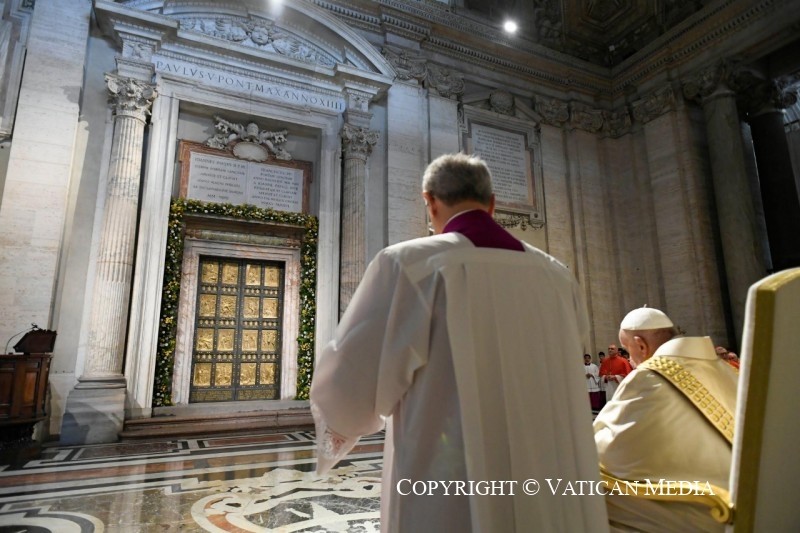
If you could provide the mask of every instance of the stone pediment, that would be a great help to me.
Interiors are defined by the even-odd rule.
[[[153,40],[160,41],[150,53],[169,48],[174,43],[186,51],[186,45],[208,50],[217,46],[223,55],[236,54],[249,60],[277,60],[286,66],[302,64],[319,73],[321,68],[350,73],[364,72],[381,77],[394,77],[393,69],[377,50],[347,25],[314,5],[303,0],[279,3],[256,0],[125,0],[114,2],[110,0],[95,0],[100,26],[109,34],[128,33],[128,41]]]
[[[178,18],[181,30],[196,32],[244,46],[257,49],[266,53],[277,54],[293,59],[327,68],[333,68],[338,62],[343,64],[344,60],[324,51],[321,47],[305,39],[277,26],[274,21],[255,17],[244,18],[224,16],[182,16]]]

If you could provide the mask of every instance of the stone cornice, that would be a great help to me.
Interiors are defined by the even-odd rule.
[[[674,70],[690,70],[694,68],[690,63],[708,51],[709,46],[731,38],[756,22],[770,16],[774,18],[773,26],[796,36],[797,28],[780,28],[788,22],[796,21],[800,10],[800,3],[793,0],[726,0],[696,13],[639,51],[613,70],[613,85],[612,94],[617,97],[624,92],[627,87],[636,85],[667,69]],[[753,46],[778,46],[775,42],[767,44],[755,34],[751,39],[742,39],[738,46],[744,49]],[[735,54],[740,51],[727,49],[726,54]]]
[[[481,22],[463,16],[459,16],[457,11],[439,2],[425,2],[401,0],[372,0],[372,3],[380,4],[386,10],[390,9],[412,15],[419,19],[462,32],[463,34],[492,42],[514,50],[522,50],[534,56],[557,61],[561,63],[570,62],[578,64],[580,68],[592,70],[596,73],[606,73],[608,69],[570,56],[564,53],[524,39],[512,37],[494,25]],[[313,0],[316,4],[321,5],[322,0]]]
[[[311,0],[312,3],[328,11],[347,22],[350,25],[367,30],[376,32],[380,31],[381,25],[381,18],[379,14],[378,15],[367,13],[362,10],[348,7],[340,3],[336,3],[323,0]]]
[[[427,38],[430,33],[429,27],[419,24],[404,17],[400,17],[393,14],[382,14],[382,27],[390,29],[392,33],[402,36],[414,41],[421,41]]]
[[[522,39],[511,39],[498,28],[456,15],[445,6],[436,2],[419,3],[396,0],[354,1],[310,0],[316,5],[353,24],[377,34],[390,32],[419,42],[422,49],[493,70],[500,70],[534,83],[545,83],[556,89],[563,90],[567,88],[593,94],[610,92],[609,69],[576,59],[562,53]],[[397,21],[397,25],[388,24],[384,21]],[[486,42],[492,43],[487,49]]]
[[[613,136],[627,129],[632,116],[635,121],[646,121],[662,109],[651,100],[668,79],[685,81],[704,65],[710,48],[724,41],[726,55],[734,55],[744,51],[751,60],[784,44],[788,33],[796,32],[800,13],[800,2],[793,0],[715,0],[612,70],[575,59],[532,42],[510,38],[493,25],[463,16],[443,3],[431,0],[297,0],[296,9],[325,21],[328,26],[345,25],[372,33],[371,38],[357,37],[377,54],[381,48],[380,39],[388,34],[410,39],[409,60],[426,64],[424,73],[409,63],[407,73],[398,72],[398,81],[414,79],[450,97],[460,94],[458,89],[431,84],[429,65],[467,74],[471,63],[484,69],[487,83],[493,75],[520,80],[517,90],[529,84],[531,91],[550,96],[567,93],[568,116],[563,122],[553,116],[554,123],[570,122],[572,126],[594,131],[597,114],[581,117],[573,102],[591,103],[603,117],[602,132]],[[159,55],[173,52],[188,53],[194,47],[202,52],[192,60],[201,63],[205,57],[226,64],[226,69],[263,69],[265,61],[270,60],[270,69],[287,73],[288,78],[328,88],[335,86],[322,80],[319,72],[287,60],[260,57],[258,51],[178,28],[176,20],[155,12],[156,1],[133,2],[122,5],[105,0],[95,0],[100,21],[114,19],[123,26],[137,21],[164,34]],[[144,58],[151,52],[144,39],[131,39],[124,56]],[[639,99],[629,109],[621,104],[623,94],[636,95],[636,87],[640,90]],[[352,66],[353,72],[343,78],[335,71],[331,77],[343,82],[359,75]],[[362,80],[376,86],[391,83],[387,77],[378,75],[382,80]],[[403,53],[396,41],[387,40],[383,47],[395,46],[392,52]],[[768,26],[775,29],[775,39],[764,39]],[[181,3],[211,6],[213,1]],[[399,64],[387,55],[386,59],[397,69]],[[548,96],[537,97],[537,108]],[[750,34],[746,30],[754,24],[758,27]],[[255,5],[253,0],[244,5]]]
[[[440,2],[393,0],[310,0],[315,4],[350,22],[359,20],[368,31],[399,33],[418,42],[423,50],[510,74],[530,83],[543,84],[552,89],[575,91],[603,100],[617,100],[631,88],[665,81],[667,72],[680,76],[695,69],[694,63],[705,59],[709,47],[723,41],[732,42],[739,53],[761,47],[761,53],[769,52],[778,45],[759,36],[759,32],[749,36],[745,30],[755,23],[775,27],[782,41],[797,33],[796,21],[800,12],[800,3],[793,0],[722,0],[710,3],[613,69],[606,69],[574,58],[529,41],[511,38],[492,25],[461,16],[458,11]],[[385,20],[400,20],[403,24],[387,25]]]
[[[498,67],[509,73],[526,78],[531,82],[546,83],[552,87],[562,90],[581,90],[588,93],[607,93],[610,87],[602,77],[588,77],[586,72],[566,69],[562,66],[553,65],[551,70],[543,68],[533,68],[531,64],[513,60],[486,52],[481,49],[470,47],[448,39],[431,36],[429,40],[421,44],[424,49],[470,63],[476,63],[485,68],[499,71]]]

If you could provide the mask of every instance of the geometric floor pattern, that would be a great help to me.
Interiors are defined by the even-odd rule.
[[[17,465],[0,465],[0,533],[39,533],[260,532],[331,532],[366,533],[379,531],[379,519],[383,433],[363,438],[350,454],[326,476],[315,475],[315,444],[313,432],[276,433],[144,442],[45,448],[40,458]]]

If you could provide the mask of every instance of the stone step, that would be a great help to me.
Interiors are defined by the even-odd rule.
[[[232,434],[259,431],[268,432],[313,429],[313,419],[308,406],[285,409],[225,413],[183,414],[157,413],[151,418],[125,420],[123,430],[119,435],[121,440],[137,440],[170,437],[182,437],[206,435]]]

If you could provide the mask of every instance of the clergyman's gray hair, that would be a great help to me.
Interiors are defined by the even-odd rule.
[[[474,200],[486,205],[490,204],[492,193],[491,174],[485,162],[478,156],[460,153],[442,155],[431,162],[424,173],[422,186],[423,190],[447,205],[451,205],[466,200]]]

